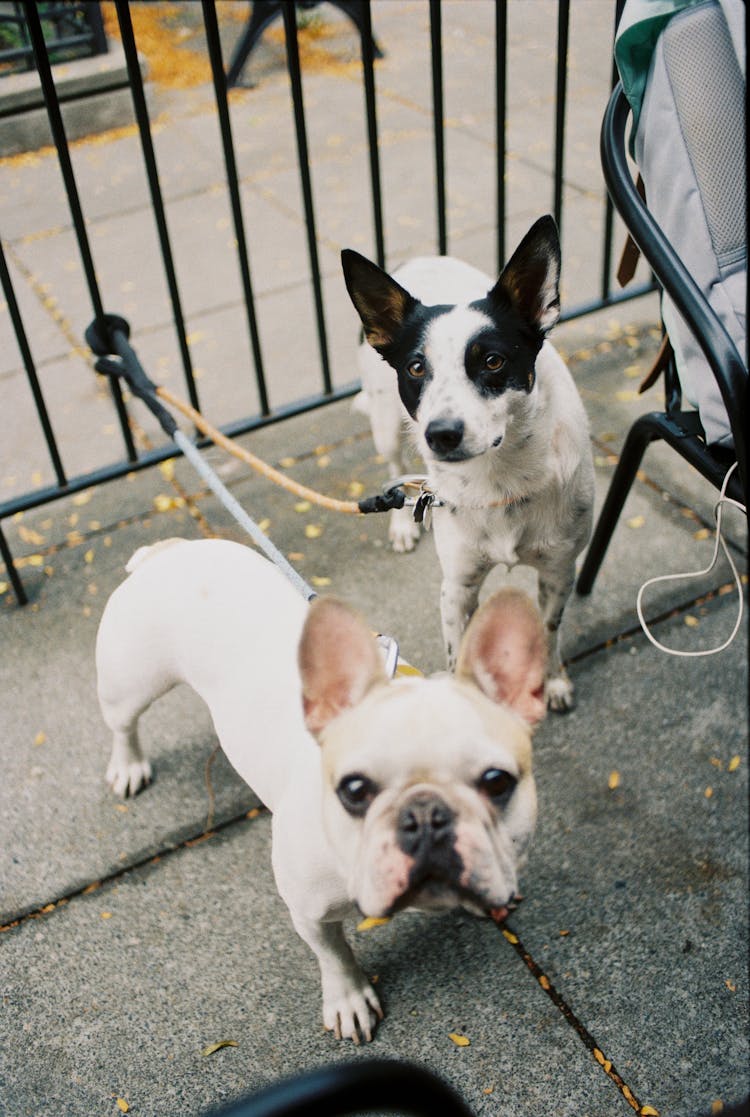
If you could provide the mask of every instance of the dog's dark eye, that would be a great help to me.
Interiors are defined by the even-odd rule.
[[[484,362],[484,366],[487,370],[492,372],[499,371],[505,365],[505,358],[496,353],[490,353],[485,356]]]
[[[407,364],[407,372],[412,378],[419,379],[425,376],[426,370],[426,366],[422,357],[415,357]]]
[[[343,777],[337,788],[338,797],[347,812],[356,817],[363,817],[377,792],[377,787],[371,780],[361,774],[352,774]]]
[[[516,778],[506,771],[495,768],[489,768],[480,777],[478,786],[496,805],[504,806],[510,797],[517,783]]]

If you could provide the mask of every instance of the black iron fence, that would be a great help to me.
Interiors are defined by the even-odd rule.
[[[313,194],[307,118],[294,3],[276,4],[283,19],[295,141],[318,350],[319,384],[314,391],[273,406],[269,387],[274,375],[263,352],[250,264],[251,233],[246,229],[217,10],[212,0],[203,0],[200,12],[211,74],[241,285],[258,406],[254,413],[234,416],[221,429],[232,437],[356,393],[357,381],[335,382],[330,365],[326,300],[319,256],[318,215]],[[32,353],[33,346],[0,240],[0,281],[54,480],[0,502],[0,552],[18,601],[25,601],[24,589],[1,524],[11,516],[176,456],[177,448],[170,443],[146,450],[137,448],[129,422],[128,405],[116,380],[109,383],[122,445],[121,456],[83,472],[68,474],[57,436],[55,415],[46,400]],[[116,10],[161,257],[147,261],[148,268],[163,267],[187,394],[194,407],[200,408],[199,394],[154,145],[152,124],[137,51],[129,2],[116,0]],[[104,305],[86,217],[82,206],[51,67],[51,48],[45,39],[39,5],[25,5],[28,33],[43,92],[93,318],[100,336],[107,336],[107,314],[120,309]],[[369,0],[358,5],[357,22],[361,43],[361,73],[374,253],[381,266],[385,266],[388,229],[384,216],[384,200],[392,216],[397,215],[398,199],[384,199],[374,41]],[[427,184],[434,181],[436,222],[434,250],[447,253],[450,239],[444,72],[443,6],[440,0],[424,0],[424,15],[429,24],[432,101],[432,166],[421,170]],[[499,269],[506,257],[506,193],[508,105],[507,58],[509,4],[515,0],[494,0],[494,57],[482,61],[492,71],[494,127],[494,199],[486,201],[494,215],[496,257]],[[565,230],[565,174],[567,90],[571,0],[557,0],[556,27],[545,32],[556,45],[551,209],[560,227]],[[564,310],[563,320],[579,317],[645,293],[652,286],[645,282],[626,293],[612,289],[613,218],[610,203],[602,201],[602,232],[598,249],[600,277],[595,295]],[[612,1],[610,38],[600,46],[610,58],[617,5]],[[88,322],[76,323],[81,336]]]
[[[39,2],[34,4],[21,0],[0,4],[0,77],[13,73],[34,69],[35,57],[28,25],[28,9],[33,7],[40,20],[49,57],[53,64],[107,52],[107,43],[99,4],[88,2]]]

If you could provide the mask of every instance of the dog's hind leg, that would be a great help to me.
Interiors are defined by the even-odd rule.
[[[546,680],[547,701],[550,709],[557,712],[566,712],[575,706],[574,688],[561,659],[559,630],[564,610],[573,588],[575,577],[575,558],[557,564],[538,568],[538,590],[539,606],[548,636],[548,662]]]
[[[155,700],[173,687],[178,680],[166,673],[131,673],[127,684],[128,671],[120,656],[121,644],[112,645],[111,640],[106,647],[101,640],[97,652],[98,696],[103,719],[112,733],[112,748],[106,774],[106,782],[116,796],[123,797],[134,796],[152,781],[152,768],[141,747],[138,734],[138,721],[141,715]]]

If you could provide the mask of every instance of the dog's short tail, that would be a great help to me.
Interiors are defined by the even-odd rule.
[[[167,539],[159,541],[151,545],[143,546],[137,549],[126,564],[125,569],[129,575],[136,569],[145,561],[153,556],[160,551],[175,544],[186,541],[178,537],[172,537]]]

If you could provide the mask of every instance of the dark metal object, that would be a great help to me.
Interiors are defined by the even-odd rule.
[[[456,1092],[429,1070],[407,1063],[373,1059],[341,1064],[312,1071],[274,1085],[219,1113],[213,1117],[342,1117],[347,1114],[394,1112],[422,1117],[473,1117],[472,1112]]]
[[[728,496],[747,505],[747,397],[748,375],[741,357],[720,320],[716,316],[638,193],[627,163],[625,134],[630,108],[619,82],[605,111],[601,137],[601,158],[607,185],[617,209],[653,272],[698,340],[720,388],[734,440],[734,454],[707,447],[697,413],[682,411],[678,378],[673,363],[665,374],[665,410],[642,415],[630,428],[576,586],[580,594],[590,593],[621,511],[647,446],[656,439],[665,441],[719,490],[735,457],[738,469],[728,483]]]
[[[294,6],[287,0],[251,0],[248,23],[233,52],[229,65],[226,78],[227,89],[236,85],[252,51],[266,28],[277,18],[283,15],[285,8]],[[384,57],[382,51],[372,36],[369,3],[362,0],[328,0],[336,7],[345,13],[359,30],[364,45],[367,38],[368,48],[376,58]],[[297,0],[296,7],[307,10],[317,7],[321,0]]]
[[[45,26],[45,39],[51,62],[55,63],[107,53],[108,47],[99,3],[24,3],[15,0],[10,11],[0,11],[0,76],[21,71],[33,70],[35,63],[35,56],[28,29],[27,15],[29,7],[35,7]],[[16,45],[1,45],[16,40]]]

